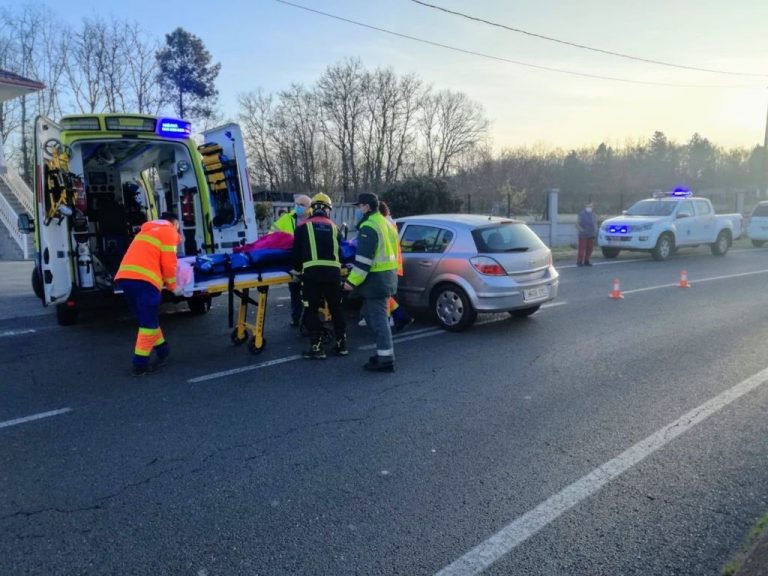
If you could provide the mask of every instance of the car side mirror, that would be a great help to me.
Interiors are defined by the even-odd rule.
[[[34,219],[32,219],[29,214],[23,213],[19,215],[18,214],[17,225],[20,233],[25,234],[32,234],[35,229]]]

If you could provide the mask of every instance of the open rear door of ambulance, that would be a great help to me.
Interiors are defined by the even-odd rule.
[[[35,142],[36,166],[35,171],[36,231],[40,255],[40,269],[44,294],[43,301],[45,306],[66,301],[71,294],[74,278],[73,264],[74,259],[70,243],[70,219],[74,198],[69,197],[74,193],[71,187],[71,176],[69,172],[69,155],[61,140],[61,127],[47,118],[38,115],[35,125]]]
[[[202,133],[206,142],[198,148],[202,156],[203,165],[210,193],[211,222],[209,223],[216,252],[231,252],[234,247],[255,241],[258,233],[242,135],[238,125],[231,123]]]

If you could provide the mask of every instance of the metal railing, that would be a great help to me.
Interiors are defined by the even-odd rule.
[[[5,175],[0,175],[14,195],[22,205],[28,214],[33,215],[35,214],[33,197],[34,195],[31,189],[17,173],[9,170]]]
[[[28,259],[28,245],[27,236],[18,231],[18,216],[4,196],[0,195],[0,219],[7,229],[9,234],[14,240],[22,251],[24,260]]]

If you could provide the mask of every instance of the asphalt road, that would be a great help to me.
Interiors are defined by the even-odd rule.
[[[361,370],[373,340],[363,327],[350,326],[351,356],[318,361],[295,359],[307,342],[288,327],[288,290],[271,290],[264,351],[258,357],[230,344],[224,298],[201,318],[171,307],[160,321],[172,346],[172,363],[160,373],[140,380],[128,376],[135,326],[120,308],[98,310],[73,327],[61,328],[30,294],[26,264],[2,264],[0,273],[0,574],[379,575],[485,574],[566,575],[715,575],[741,544],[748,529],[768,508],[768,311],[765,286],[768,279],[768,250],[743,249],[716,259],[704,248],[682,252],[667,263],[631,255],[585,268],[561,265],[561,297],[526,320],[486,315],[466,333],[450,334],[422,321],[396,338],[397,373],[372,375]],[[609,300],[613,278],[619,278],[625,299]],[[676,287],[682,269],[687,269],[691,289]]]

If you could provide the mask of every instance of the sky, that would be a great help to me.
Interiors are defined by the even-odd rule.
[[[295,83],[313,85],[328,66],[350,58],[359,58],[367,69],[391,68],[398,74],[412,73],[435,88],[461,91],[482,105],[489,120],[493,147],[498,150],[508,147],[576,148],[604,143],[618,147],[647,139],[658,129],[674,142],[685,143],[695,131],[721,147],[751,147],[763,143],[768,105],[768,0],[577,0],[430,0],[426,2],[515,28],[587,46],[685,66],[761,75],[751,76],[698,72],[621,58],[561,44],[479,23],[405,0],[289,0],[295,4],[413,37],[540,67],[556,68],[573,73],[624,79],[617,81],[554,72],[458,52],[368,29],[271,0],[230,0],[218,3],[194,3],[177,0],[133,0],[119,3],[88,0],[68,0],[66,5],[49,5],[64,22],[77,23],[81,18],[97,16],[135,20],[145,25],[148,33],[159,38],[179,26],[199,36],[222,69],[217,84],[223,116],[236,117],[238,95],[259,89],[275,93]]]

